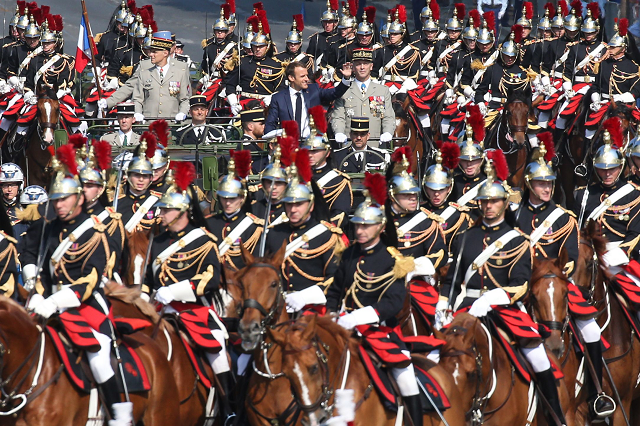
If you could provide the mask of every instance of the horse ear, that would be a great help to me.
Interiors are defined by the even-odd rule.
[[[311,341],[311,340],[315,335],[316,321],[317,315],[307,315],[309,318],[307,322],[307,325],[301,336],[303,340],[307,341]]]
[[[223,275],[224,279],[225,287],[228,287],[229,284],[234,285],[235,285],[236,281],[237,271],[235,271],[231,268],[226,265],[226,264],[227,263],[223,264]]]
[[[472,343],[475,335],[476,327],[480,327],[480,323],[478,319],[474,317],[472,327],[469,327],[468,331],[465,334],[463,338],[463,342],[465,346],[473,344]]]
[[[441,340],[445,341],[446,340],[445,335],[443,332],[434,328],[432,329],[433,333],[433,336],[438,339]]]
[[[281,248],[275,253],[275,254],[271,259],[271,264],[276,267],[279,268],[281,267],[284,260],[285,254],[286,253],[287,241],[283,241]]]
[[[558,259],[556,259],[556,265],[560,270],[564,270],[565,267],[569,260],[568,253],[565,247],[563,246],[560,251]]]
[[[241,250],[241,257],[246,266],[254,263],[254,257],[251,253],[250,251],[245,248],[244,244],[240,244]]]
[[[286,337],[286,333],[268,327],[267,330],[266,328],[268,337],[272,340],[277,344],[281,346],[284,346]]]

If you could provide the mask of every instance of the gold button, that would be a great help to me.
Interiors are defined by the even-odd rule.
[[[396,227],[399,226],[399,222],[395,221],[394,224]]]
[[[483,286],[483,289],[486,290],[487,290],[487,286]]]
[[[364,264],[365,262],[366,261],[362,260],[361,259],[360,264]]]
[[[537,258],[539,255],[539,253],[536,252],[535,255]]]
[[[295,232],[293,235],[294,238],[298,236],[297,232],[296,234]]]
[[[290,273],[289,276],[290,278],[293,277],[293,273]]]
[[[67,229],[63,229],[62,232],[65,233],[67,232]]]
[[[355,289],[355,292],[359,292],[359,289]]]
[[[162,95],[164,94],[160,94],[160,97],[164,96]]]
[[[227,232],[231,231],[231,228],[230,227],[226,227],[226,231],[229,231]]]
[[[535,218],[535,222],[538,222],[540,220],[537,218]]]
[[[487,236],[486,241],[490,241],[491,239],[492,238],[488,237]]]

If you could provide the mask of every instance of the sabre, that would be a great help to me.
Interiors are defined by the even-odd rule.
[[[416,153],[416,165],[417,181],[419,190],[418,195],[418,206],[420,205],[422,192],[421,179],[420,158],[420,154],[417,150]]]
[[[49,205],[50,201],[48,196],[47,201],[45,205],[45,212],[42,218],[43,220],[41,232],[40,237],[38,255],[36,265],[36,275],[35,280],[37,280],[43,265],[45,257],[43,252],[49,249],[50,239],[47,239],[47,243],[45,247],[43,247],[45,232],[47,221],[47,213],[49,209]],[[36,289],[35,281],[33,282],[25,282],[25,288],[29,291],[28,296],[26,301],[25,306],[29,306],[29,302]]]
[[[106,322],[109,324],[111,333],[112,343],[114,351],[116,357],[116,361],[118,365],[118,369],[121,375],[122,382],[125,395],[126,402],[130,402],[130,399],[128,389],[125,378],[124,371],[122,365],[122,360],[121,358],[114,327],[111,321],[107,320]]]
[[[445,426],[449,426],[448,422],[447,422],[442,413],[433,400],[431,396],[424,387],[422,383],[419,380],[415,379],[423,393],[427,398],[435,410]]]
[[[264,257],[266,243],[266,239],[268,224],[272,202],[273,191],[275,186],[275,181],[272,182],[270,189],[268,201],[264,219],[263,231],[261,237],[260,244],[259,257]]]
[[[123,174],[123,170],[124,160],[126,156],[127,151],[126,150],[122,152],[122,157],[120,161],[120,166],[118,171],[117,178],[116,187],[114,193],[114,197],[112,205],[115,212],[116,210],[117,213],[118,202],[121,185],[122,178]]]
[[[455,268],[452,280],[449,291],[448,300],[448,306],[452,311],[453,305],[452,299],[453,297],[454,288],[456,284],[456,280],[460,269],[460,264],[463,251],[468,234],[465,230],[460,247],[460,250],[456,259],[456,268]]]

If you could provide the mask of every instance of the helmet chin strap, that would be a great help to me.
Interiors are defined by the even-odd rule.
[[[608,185],[611,186],[614,184],[617,183],[621,175],[624,168],[624,163],[621,168],[620,166],[620,170],[618,173],[612,185]],[[597,173],[595,173],[599,181],[603,183],[604,184],[601,177],[599,173],[595,172]]]
[[[80,198],[80,194],[75,194],[76,196],[76,201],[73,206],[69,211],[64,217],[60,218],[61,220],[66,221],[75,211],[79,204]]]
[[[313,207],[314,203],[314,199],[313,198],[309,201],[309,205],[306,211],[303,215],[300,221],[300,224],[306,222],[310,215],[312,207]]]
[[[104,182],[102,186],[102,188],[99,192],[94,198],[89,201],[89,206],[93,206],[104,192],[104,191],[106,188],[106,182]]]
[[[414,212],[418,210],[419,206],[417,206],[415,210],[410,211],[410,210],[403,207],[392,192],[390,192],[390,197],[392,200],[394,204],[398,209],[398,213],[405,213],[405,214]]]
[[[181,209],[181,213],[174,218],[171,222],[167,224],[167,228],[168,228],[175,224],[186,212],[186,210],[182,211]]]

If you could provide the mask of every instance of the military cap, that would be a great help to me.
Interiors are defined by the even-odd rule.
[[[351,131],[358,132],[362,132],[369,131],[369,118],[367,117],[352,117],[351,120]]]
[[[360,60],[369,62],[373,62],[373,50],[369,48],[357,48],[353,50],[352,59],[352,61]]]
[[[116,105],[116,110],[117,114],[122,115],[134,115],[135,113],[135,104],[132,102],[122,102]]]
[[[257,109],[245,110],[240,112],[241,120],[242,123],[255,122],[260,122],[265,121],[264,115],[264,111],[261,107]]]
[[[173,44],[170,31],[159,31],[153,33],[151,39],[151,48],[159,50],[170,50]]]
[[[190,107],[199,106],[206,106],[207,102],[206,101],[206,96],[202,95],[194,95],[190,97],[189,101]]]

